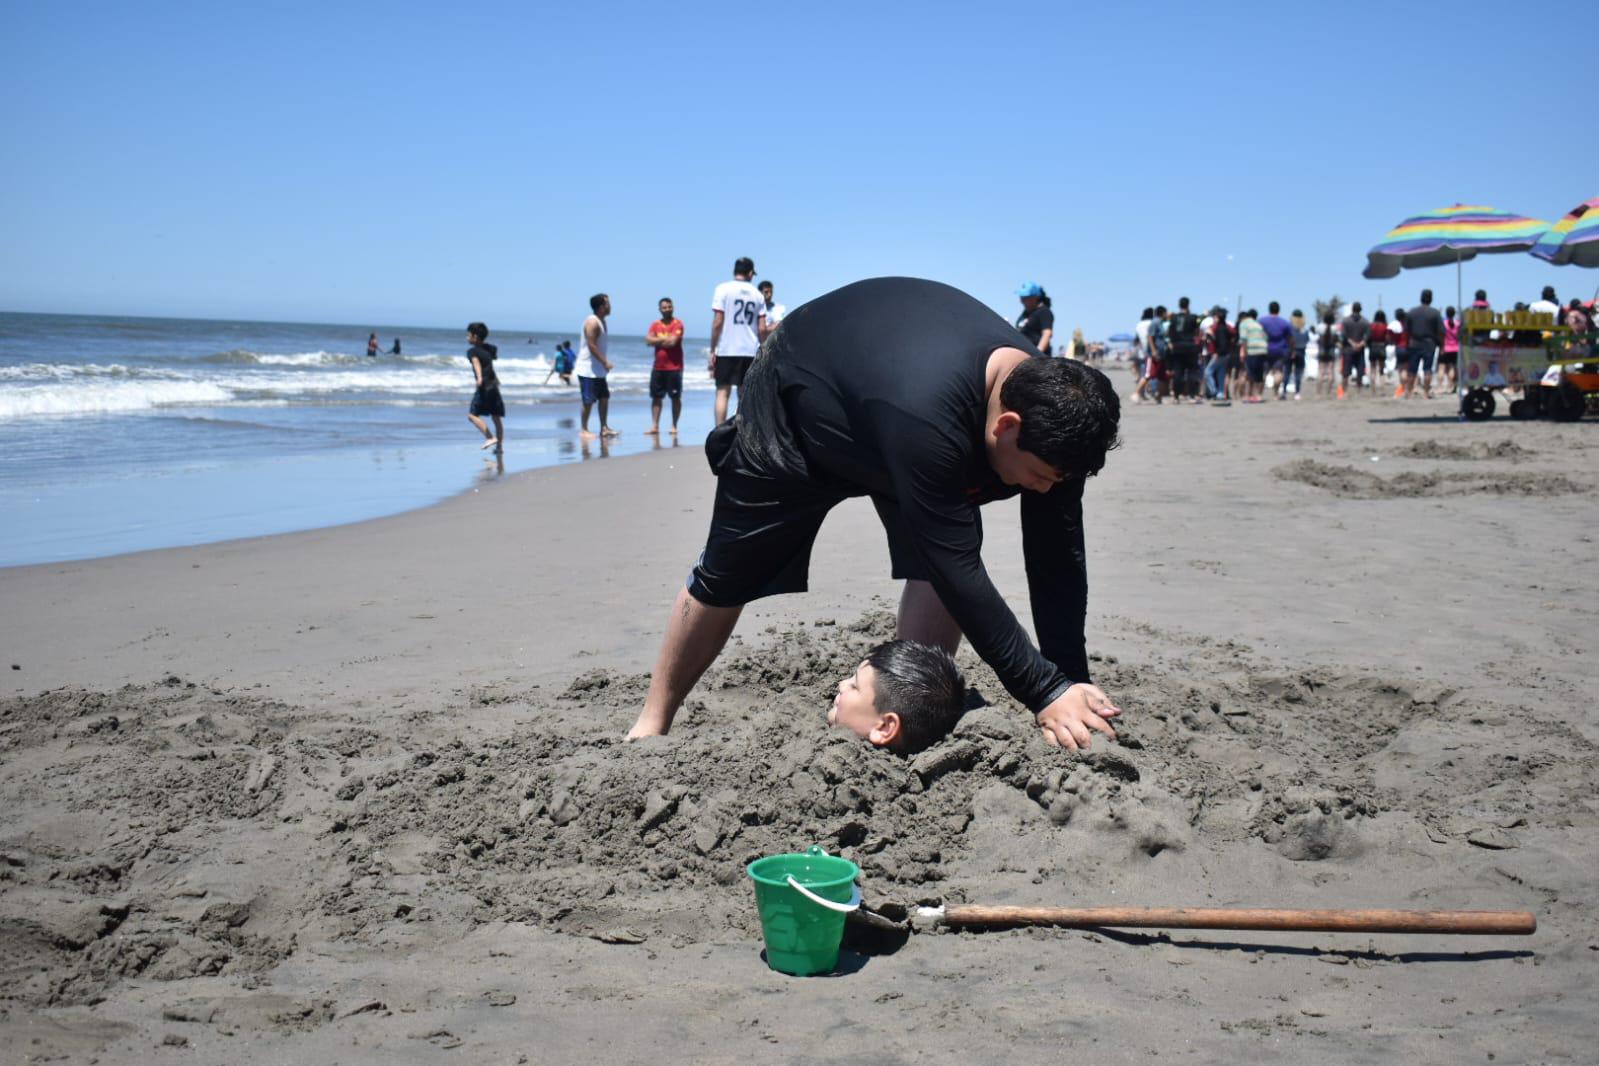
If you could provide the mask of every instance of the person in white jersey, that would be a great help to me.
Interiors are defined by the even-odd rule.
[[[755,270],[752,258],[742,257],[734,263],[733,280],[719,284],[714,291],[712,305],[713,316],[710,350],[710,369],[715,381],[715,421],[718,426],[726,421],[731,389],[737,386],[741,391],[745,375],[757,352],[764,333],[765,301],[752,282]]]
[[[763,299],[765,319],[761,332],[761,339],[764,343],[765,338],[775,331],[786,314],[786,306],[774,302],[774,287],[772,282],[768,279],[762,281],[758,287]]]
[[[600,436],[613,437],[619,434],[608,425],[609,390],[606,377],[613,364],[608,359],[608,331],[604,320],[611,313],[611,306],[607,295],[602,293],[591,296],[590,305],[593,313],[585,319],[581,331],[581,342],[574,370],[579,380],[581,399],[581,438],[594,439],[597,435],[589,430],[590,411],[597,403],[599,408]]]

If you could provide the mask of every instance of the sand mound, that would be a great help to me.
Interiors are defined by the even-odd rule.
[[[1493,442],[1478,442],[1470,444],[1455,444],[1432,440],[1425,440],[1413,442],[1392,452],[1395,457],[1435,460],[1508,460],[1522,458],[1536,454],[1535,450],[1527,449],[1508,438]]]
[[[1446,472],[1406,472],[1387,478],[1349,466],[1336,466],[1309,459],[1301,459],[1274,468],[1272,473],[1281,480],[1303,483],[1346,498],[1365,499],[1416,498],[1483,494],[1487,495],[1541,497],[1586,492],[1586,487],[1562,475],[1542,473],[1497,474]]]
[[[165,980],[259,973],[308,943],[344,942],[377,951],[454,935],[483,921],[516,920],[610,941],[685,944],[757,935],[743,865],[758,856],[819,843],[860,863],[873,902],[1063,900],[1086,888],[1161,902],[1201,901],[1198,885],[1233,899],[1270,885],[1276,899],[1312,896],[1324,870],[1359,856],[1366,879],[1432,877],[1444,892],[1482,849],[1517,847],[1523,827],[1579,810],[1594,745],[1519,711],[1516,738],[1559,732],[1528,752],[1494,731],[1500,713],[1430,690],[1351,673],[1269,670],[1236,645],[1180,645],[1171,661],[1099,664],[1099,679],[1126,708],[1122,742],[1073,758],[1045,746],[987,669],[967,658],[969,680],[992,704],[970,710],[951,739],[911,761],[872,749],[823,725],[832,687],[891,626],[886,614],[849,626],[775,630],[727,655],[683,713],[674,736],[635,744],[620,743],[648,679],[592,670],[558,693],[493,685],[467,697],[510,717],[509,727],[486,737],[449,728],[450,710],[414,716],[403,739],[177,681],[105,694],[66,690],[0,703],[0,804],[28,812],[0,833],[0,995],[34,1004],[93,1003],[123,977]],[[318,1024],[316,1012],[272,1025]]]

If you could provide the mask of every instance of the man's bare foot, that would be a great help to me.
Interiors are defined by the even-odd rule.
[[[678,434],[678,430],[676,426],[673,426],[669,431],[671,436],[676,437]]]
[[[598,438],[599,435],[585,429],[580,431],[580,437],[584,440],[593,440]]]
[[[644,435],[649,435],[654,436],[659,435],[659,430],[657,427],[653,427],[644,431]]]
[[[605,437],[616,437],[620,435],[619,431],[615,430],[608,426],[602,428],[602,435]]]
[[[641,712],[640,717],[629,730],[625,737],[626,740],[634,740],[644,737],[665,735],[668,731],[669,727],[661,725]]]

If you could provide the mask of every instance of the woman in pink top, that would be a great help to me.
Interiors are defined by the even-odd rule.
[[[1446,309],[1444,324],[1444,333],[1442,347],[1439,357],[1440,374],[1447,379],[1446,388],[1453,392],[1457,386],[1460,323],[1456,316],[1456,309],[1451,306]]]

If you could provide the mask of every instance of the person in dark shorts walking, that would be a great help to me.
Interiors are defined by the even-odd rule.
[[[710,369],[715,384],[714,417],[718,426],[726,421],[732,389],[739,389],[741,399],[744,378],[760,346],[765,329],[765,300],[752,282],[755,272],[753,259],[741,256],[733,266],[733,280],[720,283],[713,291]]]
[[[488,329],[482,322],[472,322],[467,328],[467,338],[470,346],[467,356],[473,370],[476,388],[469,409],[468,419],[486,438],[481,448],[493,448],[497,454],[503,452],[505,406],[493,364],[497,356],[497,347],[487,343]],[[483,418],[491,418],[493,422],[492,433]]]
[[[672,410],[670,434],[676,437],[682,407],[683,347],[684,324],[675,318],[673,300],[663,297],[658,304],[660,318],[651,325],[646,336],[646,342],[654,347],[654,360],[649,383],[652,423],[646,435],[658,436],[664,397],[670,397]]]
[[[748,371],[737,419],[712,430],[705,447],[718,484],[707,543],[672,608],[646,700],[629,737],[666,734],[685,697],[724,647],[746,603],[767,596],[806,590],[812,543],[830,509],[849,497],[871,496],[887,534],[894,577],[905,580],[897,636],[954,651],[964,635],[1014,696],[1032,710],[1047,743],[1073,749],[1089,746],[1091,730],[1115,736],[1106,719],[1120,712],[1090,680],[1084,633],[1087,591],[1082,514],[1083,487],[1118,443],[1119,401],[1104,374],[1072,359],[1046,359],[1008,323],[968,294],[937,282],[892,276],[851,284],[792,310]],[[980,505],[1017,495],[1037,648],[1017,621],[983,567]]]

